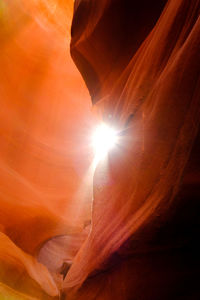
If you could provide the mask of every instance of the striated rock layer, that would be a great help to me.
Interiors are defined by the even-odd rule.
[[[200,88],[199,81],[200,59],[200,0],[157,0],[153,1],[113,0],[49,0],[11,1],[1,0],[0,5],[0,96],[1,100],[0,123],[0,299],[134,300],[166,300],[170,299],[195,300],[200,298],[198,283],[200,262],[198,240],[199,232],[200,162],[199,158],[200,142],[199,128],[200,114]],[[94,172],[94,155],[91,145],[91,135],[97,123],[103,121],[118,129],[119,139],[115,148],[111,150],[106,159],[98,164]]]
[[[90,91],[93,101],[100,112],[103,120],[115,126],[120,132],[120,139],[117,147],[110,154],[107,161],[98,165],[94,177],[94,197],[91,232],[84,244],[80,249],[64,281],[64,286],[69,299],[115,299],[119,300],[130,299],[199,299],[198,279],[199,269],[198,244],[196,238],[199,234],[199,218],[198,218],[200,190],[199,138],[191,155],[191,150],[198,132],[200,117],[200,91],[199,80],[200,58],[200,20],[199,15],[200,1],[106,1],[75,1],[75,8],[72,29],[71,51],[73,59],[81,72]]]

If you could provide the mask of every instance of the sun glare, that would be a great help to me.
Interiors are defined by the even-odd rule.
[[[111,149],[116,145],[118,138],[117,131],[107,125],[103,123],[94,131],[92,138],[92,144],[94,148],[97,160],[100,160],[104,158],[110,149]]]

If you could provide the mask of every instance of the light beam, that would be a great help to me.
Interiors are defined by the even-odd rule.
[[[115,146],[118,140],[118,135],[116,130],[109,126],[104,123],[102,123],[94,132],[92,138],[92,144],[95,151],[95,157],[97,161],[102,160],[106,155],[109,151],[111,149]]]

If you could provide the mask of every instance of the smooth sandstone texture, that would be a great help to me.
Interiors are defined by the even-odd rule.
[[[152,299],[195,299],[199,297],[197,280],[199,267],[198,248],[196,239],[199,226],[197,211],[199,211],[199,187],[194,194],[192,186],[180,185],[188,182],[183,176],[198,131],[200,118],[200,91],[199,80],[200,58],[200,21],[199,17],[200,1],[168,1],[163,9],[164,1],[137,1],[102,1],[101,13],[96,11],[96,1],[76,1],[72,30],[71,53],[86,82],[93,100],[99,110],[103,120],[115,126],[121,131],[119,145],[109,156],[107,161],[98,165],[94,178],[94,196],[91,232],[75,259],[64,283],[68,299]],[[143,34],[135,28],[143,28]],[[189,283],[183,287],[183,282]]]
[[[42,246],[50,239],[58,235],[77,235],[82,231],[85,221],[89,219],[91,214],[92,184],[92,177],[86,176],[93,152],[88,145],[88,137],[94,124],[91,114],[91,103],[88,91],[80,74],[71,58],[69,49],[70,37],[70,29],[73,11],[73,1],[22,1],[14,0],[10,1],[2,0],[0,4],[0,97],[1,101],[0,116],[0,259],[1,300],[5,292],[5,299],[25,298],[29,296],[38,299],[47,299],[59,294],[51,275],[45,267],[36,262],[36,258]],[[16,295],[12,296],[15,290]]]
[[[53,0],[7,1],[2,0],[0,6],[0,156],[0,299],[37,299],[98,300],[167,300],[171,299],[195,300],[200,298],[198,283],[200,262],[198,253],[200,177],[199,148],[200,95],[199,80],[200,58],[200,0],[147,1],[117,0]],[[94,174],[92,165],[93,153],[90,143],[90,136],[97,123],[102,120],[116,127],[120,133],[119,143],[110,153],[104,162],[99,163]],[[66,262],[71,265],[69,271]],[[66,246],[66,256],[63,250]]]

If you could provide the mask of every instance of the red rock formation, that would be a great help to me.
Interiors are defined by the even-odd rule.
[[[93,123],[91,116],[91,102],[85,84],[71,58],[69,50],[70,34],[70,26],[72,17],[73,1],[21,1],[0,1],[0,96],[1,100],[0,119],[0,228],[1,234],[0,243],[0,298],[3,299],[1,293],[8,293],[12,299],[26,299],[26,294],[38,299],[48,299],[47,294],[55,296],[58,292],[56,285],[49,282],[51,276],[46,268],[38,264],[34,258],[41,247],[49,239],[57,235],[78,233],[82,230],[84,222],[90,217],[90,209],[92,178],[85,177],[91,160],[91,150],[86,142]]]
[[[199,273],[199,261],[197,237],[199,233],[199,188],[200,176],[199,151],[200,91],[199,87],[200,51],[199,35],[200,27],[200,0],[139,1],[125,0],[75,0],[70,50],[70,24],[72,19],[73,1],[41,0],[21,1],[15,0],[0,2],[0,41],[1,45],[0,68],[0,95],[1,99],[0,126],[0,297],[19,299],[51,299],[55,297],[77,300],[138,300],[199,299],[198,277]],[[85,224],[89,224],[93,176],[90,137],[96,122],[95,111],[103,121],[116,127],[120,133],[118,144],[96,168],[94,176],[94,192],[92,206],[92,223],[88,233],[83,231]],[[88,89],[95,108],[92,114]]]
[[[64,283],[67,292],[75,293],[74,299],[175,299],[185,297],[190,300],[198,287],[195,280],[198,268],[190,258],[196,246],[189,246],[195,242],[196,229],[190,234],[181,232],[188,222],[193,222],[197,203],[192,200],[193,214],[187,215],[189,203],[192,199],[188,196],[186,205],[183,192],[180,201],[177,195],[188,159],[197,133],[200,119],[199,86],[200,48],[199,38],[200,24],[199,14],[200,6],[199,1],[168,1],[162,12],[162,7],[165,1],[141,1],[137,3],[130,1],[110,1],[106,8],[102,0],[102,13],[96,13],[94,1],[77,1],[72,28],[72,39],[71,48],[72,56],[84,77],[94,101],[101,111],[103,119],[107,122],[115,125],[121,132],[119,144],[109,157],[107,162],[100,164],[96,171],[94,181],[94,198],[91,233],[77,255]],[[185,290],[180,288],[184,280],[191,282]],[[195,218],[194,228],[200,224]],[[180,226],[173,232],[170,228]]]

